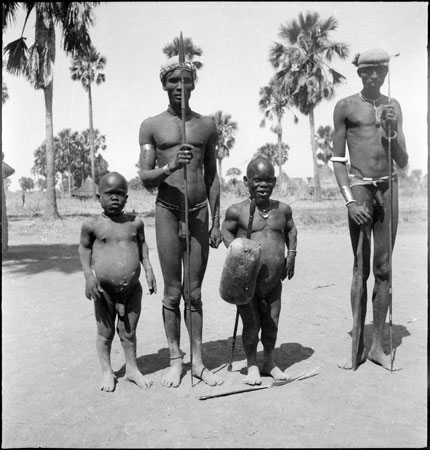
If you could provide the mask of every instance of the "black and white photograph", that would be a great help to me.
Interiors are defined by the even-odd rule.
[[[2,448],[428,448],[428,2],[339,2],[133,1],[129,2],[2,2],[2,103],[1,126],[2,170]]]

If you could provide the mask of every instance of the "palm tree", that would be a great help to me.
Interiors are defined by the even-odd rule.
[[[329,125],[324,126],[320,126],[317,131],[315,138],[316,139],[317,153],[317,158],[325,164],[329,162],[332,156],[333,152],[333,141],[334,129]]]
[[[35,89],[42,89],[44,93],[46,120],[46,151],[47,173],[47,201],[45,215],[49,218],[58,218],[58,214],[55,189],[55,171],[53,125],[53,70],[55,62],[56,43],[55,34],[55,25],[59,26],[62,33],[62,45],[65,52],[73,56],[76,52],[82,51],[89,46],[91,40],[87,30],[93,22],[93,7],[101,2],[12,2],[3,7],[3,29],[14,18],[18,4],[25,10],[26,16],[22,32],[20,37],[6,46],[3,52],[7,55],[6,70],[16,76],[24,74]],[[29,49],[25,43],[24,30],[32,12],[35,12],[35,42]]]
[[[204,51],[199,47],[194,45],[192,38],[185,37],[183,40],[185,56],[191,61],[192,61],[197,70],[201,69],[204,64],[197,60],[195,62],[194,57],[196,56],[201,57]],[[179,37],[175,37],[172,42],[168,44],[163,47],[162,52],[169,58],[170,58],[179,54],[179,44],[180,40]]]
[[[91,87],[94,82],[99,85],[105,81],[105,74],[101,72],[104,70],[107,61],[105,56],[101,56],[99,52],[91,45],[87,52],[75,55],[72,60],[72,65],[70,68],[72,81],[81,81],[84,90],[88,92],[89,106],[89,119],[90,141],[91,178],[95,182],[95,160],[94,139],[93,116],[92,98]],[[96,200],[96,187],[94,182],[93,185],[93,200]]]
[[[233,147],[235,143],[235,134],[238,128],[237,122],[233,121],[230,114],[224,113],[220,110],[218,110],[211,116],[215,122],[218,136],[217,141],[215,148],[216,152],[216,156],[218,164],[218,173],[221,182],[222,180],[222,161],[224,158],[229,156],[230,151]]]
[[[334,55],[343,59],[348,56],[349,50],[347,44],[331,42],[328,38],[329,33],[337,28],[339,22],[332,16],[323,20],[317,12],[308,12],[305,16],[300,12],[298,21],[294,20],[280,26],[279,36],[283,42],[275,43],[270,50],[270,61],[277,71],[276,77],[280,80],[282,89],[285,95],[290,98],[293,104],[302,113],[309,116],[310,126],[310,136],[313,161],[315,190],[314,201],[321,201],[321,190],[318,172],[315,137],[314,112],[315,107],[323,100],[331,100],[334,96],[334,87],[344,81],[345,77],[327,65],[332,61]]]
[[[262,156],[266,158],[273,164],[278,165],[280,168],[288,159],[290,147],[286,143],[282,143],[281,148],[281,155],[279,155],[279,146],[272,143],[267,143],[262,146],[258,148],[253,157]],[[280,179],[282,176],[282,171],[279,175]]]
[[[283,149],[282,138],[283,131],[282,124],[282,119],[287,109],[292,112],[289,103],[289,99],[283,93],[280,88],[280,83],[277,78],[273,77],[267,86],[260,88],[260,93],[259,108],[265,114],[260,124],[263,128],[266,124],[266,120],[272,121],[271,131],[277,134],[278,142],[278,155],[279,175],[281,178],[283,161],[282,154]],[[294,119],[294,123],[299,122],[297,117],[293,112]],[[281,187],[281,191],[283,190],[282,185],[282,180],[280,177]]]
[[[4,104],[9,98],[8,89],[6,84],[2,80],[2,104]]]
[[[79,149],[80,141],[78,132],[73,132],[68,128],[60,131],[56,139],[56,168],[61,174],[63,180],[65,171],[67,172],[68,186],[68,191],[69,197],[71,196],[73,177],[73,172],[75,169],[75,163],[76,157],[79,153]],[[63,181],[61,186],[64,186]]]

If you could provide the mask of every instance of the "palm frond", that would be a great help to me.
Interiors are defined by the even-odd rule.
[[[6,70],[10,73],[18,76],[25,73],[25,69],[27,64],[28,56],[28,49],[25,40],[26,38],[22,37],[6,45],[4,49],[4,53],[6,56]]]
[[[16,14],[19,7],[20,2],[3,2],[2,5],[2,30],[4,31],[7,26],[13,23],[15,23],[16,19]]]

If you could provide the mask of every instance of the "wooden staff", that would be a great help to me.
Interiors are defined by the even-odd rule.
[[[360,227],[358,243],[356,252],[357,266],[357,271],[354,280],[355,285],[353,286],[353,290],[358,298],[358,304],[353,305],[356,309],[353,315],[352,344],[352,370],[357,370],[361,357],[358,353],[363,350],[360,346],[360,342],[362,341],[362,321],[363,313],[362,309],[363,283],[363,271],[364,267],[363,260],[363,245],[364,241],[365,225],[361,224]]]
[[[392,330],[392,264],[393,242],[393,206],[392,183],[393,160],[392,159],[391,132],[391,123],[388,121],[388,168],[389,176],[388,180],[389,184],[389,205],[390,209],[389,220],[389,334],[390,356],[390,366],[391,374],[393,371],[393,364],[394,360],[393,355]],[[388,64],[388,77],[387,81],[388,85],[388,103],[391,104],[390,79],[390,74],[389,61]],[[392,56],[396,57],[399,56],[399,52]]]
[[[186,163],[183,168],[184,172],[184,197],[185,231],[186,251],[186,255],[184,263],[185,269],[184,291],[189,314],[189,327],[190,349],[191,375],[191,387],[193,387],[193,375],[192,371],[193,361],[193,342],[192,319],[191,305],[190,284],[190,253],[189,230],[189,217],[187,165]],[[181,72],[181,113],[182,135],[182,145],[186,144],[186,105],[184,81],[185,59],[185,55],[182,32],[180,32],[179,47],[179,61]]]

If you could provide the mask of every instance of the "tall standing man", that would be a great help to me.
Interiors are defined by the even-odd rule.
[[[389,175],[388,144],[389,132],[392,156],[395,162],[402,169],[409,163],[402,126],[402,112],[399,102],[381,94],[380,90],[388,73],[390,56],[383,49],[373,49],[357,55],[353,63],[358,67],[357,72],[362,81],[363,89],[358,93],[341,100],[336,104],[334,112],[334,145],[332,161],[337,182],[345,200],[348,211],[349,229],[354,257],[353,276],[351,291],[351,301],[353,320],[351,356],[338,363],[339,368],[355,370],[367,358],[389,371],[391,367],[390,356],[385,354],[382,343],[386,317],[390,302],[390,251],[389,220],[391,213],[393,218],[392,237],[393,245],[396,236],[398,217],[398,186],[395,171]],[[367,282],[370,272],[371,235],[373,230],[373,270],[375,282],[372,298],[373,306],[373,325],[372,344],[368,354],[365,348],[363,336],[367,304]],[[345,148],[346,142],[348,146],[350,165],[349,175],[346,165]],[[389,197],[389,179],[390,175],[392,187],[392,212]]]
[[[185,322],[189,333],[191,327],[192,374],[211,386],[222,384],[223,380],[204,366],[201,353],[203,313],[202,309],[201,288],[209,253],[209,245],[216,249],[221,242],[220,223],[220,183],[216,168],[215,144],[218,138],[214,121],[191,110],[188,101],[195,86],[196,67],[187,59],[182,75],[179,56],[172,57],[161,67],[160,76],[163,88],[167,92],[169,103],[167,110],[142,122],[139,133],[140,155],[140,176],[145,188],[158,187],[155,215],[156,236],[158,253],[164,280],[164,294],[162,304],[163,319],[170,355],[170,369],[161,381],[165,387],[178,387],[183,373],[183,361],[180,346],[181,315],[179,306],[184,287],[182,274],[186,277],[187,264],[182,265],[186,257],[185,194],[188,199],[188,210],[190,257],[189,261],[190,279],[191,325],[187,304],[184,309]],[[181,81],[183,79],[185,96],[186,144],[182,144]],[[184,169],[187,164],[187,191],[185,191]],[[209,231],[208,202],[212,218],[212,224]]]

